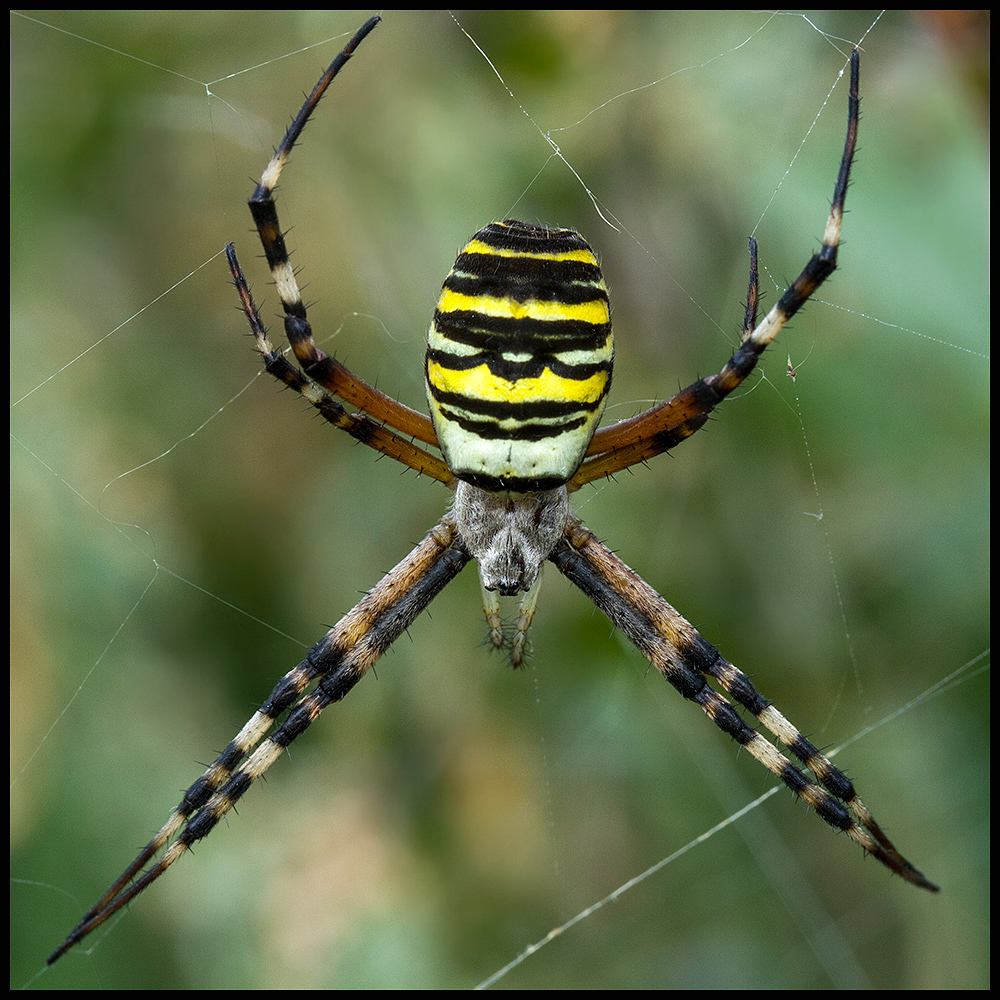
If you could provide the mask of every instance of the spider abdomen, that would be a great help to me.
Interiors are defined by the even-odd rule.
[[[549,490],[566,483],[579,466],[603,412],[612,374],[613,344],[607,290],[595,253],[577,232],[508,220],[481,229],[462,250],[445,282],[429,332],[425,370],[428,400],[436,434],[449,467],[459,478],[484,490],[522,492]]]

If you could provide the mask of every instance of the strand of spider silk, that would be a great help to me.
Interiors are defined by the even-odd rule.
[[[757,808],[782,789],[776,785],[737,811],[686,844],[627,881],[562,924],[552,929],[542,938],[527,947],[508,963],[474,988],[479,991],[489,988],[530,957],[577,924],[590,917],[608,903],[616,901],[621,896]],[[893,712],[867,727],[829,752],[831,758],[847,747],[917,706],[938,696],[989,668],[978,664],[989,654],[986,650]]]
[[[755,809],[779,791],[782,787],[776,785],[756,799],[677,850],[619,886],[615,890],[578,913],[560,926],[554,928],[538,941],[530,945],[506,965],[475,987],[476,991],[489,988],[532,955],[577,924],[590,917],[608,903],[613,902],[639,884]]]

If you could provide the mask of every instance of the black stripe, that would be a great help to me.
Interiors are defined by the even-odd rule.
[[[604,394],[598,399],[591,402],[544,400],[513,402],[496,399],[485,399],[452,392],[444,392],[432,387],[431,392],[435,401],[443,408],[452,408],[467,414],[475,414],[506,421],[515,420],[520,421],[551,420],[578,415],[584,420],[586,414],[598,409],[602,403]],[[506,430],[496,427],[496,432],[502,435]],[[559,426],[565,429],[566,423]]]
[[[466,295],[489,295],[513,298],[518,301],[534,299],[576,304],[597,299],[608,301],[598,267],[571,261],[558,262],[533,259],[497,257],[492,255],[463,253],[457,260],[443,287]]]
[[[462,413],[449,409],[443,404],[444,416],[469,433],[485,440],[500,440],[536,442],[559,436],[575,429],[586,423],[588,415],[582,414],[578,418],[557,423],[540,424],[528,421],[516,414],[504,412],[497,414],[498,419],[521,419],[526,421],[517,427],[504,427],[492,420],[480,421],[471,418]],[[484,405],[481,410],[486,411],[488,407]]]
[[[506,220],[502,223],[493,223],[476,233],[473,239],[478,240],[496,249],[527,253],[563,253],[581,250],[593,252],[585,240],[575,231],[567,229],[551,229],[513,220]]]
[[[454,470],[458,478],[487,492],[504,492],[527,493],[549,491],[565,484],[566,480],[564,476],[555,476],[539,478],[534,478],[514,476],[492,476],[477,472],[463,472],[459,470]]]
[[[604,345],[610,333],[610,324],[592,324],[577,320],[553,321],[487,316],[477,312],[455,311],[444,313],[436,310],[433,322],[437,332],[446,339],[486,350],[515,350],[526,353],[559,352],[573,350],[598,350]]]
[[[512,383],[522,379],[541,377],[547,367],[557,377],[580,381],[585,381],[601,371],[610,372],[612,363],[605,362],[570,365],[550,356],[534,356],[527,360],[512,360],[496,354],[457,355],[441,351],[428,349],[427,359],[451,371],[468,371],[486,364],[492,375]]]

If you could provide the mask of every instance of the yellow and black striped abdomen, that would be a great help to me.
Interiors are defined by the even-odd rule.
[[[613,345],[607,290],[594,252],[577,232],[508,220],[479,230],[462,251],[445,282],[428,335],[426,363],[427,396],[437,437],[449,467],[458,477],[484,490],[530,492],[551,489],[565,483],[578,467],[602,415],[612,375]]]

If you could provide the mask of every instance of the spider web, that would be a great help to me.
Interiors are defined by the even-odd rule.
[[[48,952],[163,819],[179,795],[291,663],[440,516],[446,494],[335,436],[262,378],[217,253],[234,238],[270,320],[276,309],[243,201],[303,92],[365,14],[82,13],[13,21],[11,702],[12,986],[31,982]],[[517,987],[980,985],[988,979],[988,688],[976,665],[934,700],[910,705],[988,647],[988,368],[982,124],[930,34],[894,13],[866,37],[860,155],[849,199],[842,268],[769,356],[765,376],[675,456],[581,497],[582,516],[818,743],[839,743],[907,706],[839,758],[900,848],[945,889],[935,900],[889,878],[782,793],[555,939],[502,982]],[[843,133],[845,52],[877,16],[851,11],[811,17],[752,14],[471,13],[458,18],[510,90],[446,13],[390,14],[336,85],[285,175],[279,202],[325,348],[405,402],[420,407],[424,325],[456,249],[484,221],[509,215],[579,227],[602,253],[619,341],[611,417],[626,416],[723,363],[739,325],[749,229],[760,239],[767,295],[801,268],[821,231]],[[333,707],[234,818],[93,943],[32,983],[43,988],[444,987],[478,983],[549,932],[752,802],[772,784],[656,675],[552,572],[535,622],[533,674],[513,676],[484,651],[477,581],[466,572],[343,706]]]

